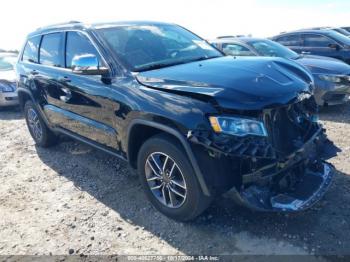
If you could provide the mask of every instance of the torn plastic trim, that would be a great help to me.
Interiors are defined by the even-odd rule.
[[[217,135],[210,131],[194,130],[189,131],[187,135],[188,140],[195,144],[199,144],[216,153],[223,154],[227,156],[233,156],[246,158],[267,159],[285,161],[304,151],[306,147],[315,140],[326,139],[325,130],[320,125],[318,127],[312,136],[300,147],[288,156],[283,159],[278,159],[277,152],[267,138],[263,137],[251,136],[242,137],[226,135]]]
[[[215,153],[223,154],[227,156],[252,157],[259,158],[276,159],[276,153],[272,146],[269,142],[265,137],[259,137],[251,136],[241,137],[229,135],[219,135],[213,134],[213,132],[201,130],[192,130],[187,133],[187,137],[190,142],[201,145]]]
[[[242,174],[242,184],[252,183],[258,181],[269,179],[282,173],[285,172],[299,162],[305,160],[303,159],[309,158],[313,155],[319,153],[319,146],[323,143],[331,143],[325,136],[323,128],[320,127],[315,133],[303,146],[292,153],[287,157],[286,157],[284,161],[276,161],[270,164],[266,165],[255,171],[247,174]]]
[[[236,202],[237,201],[241,204],[251,209],[260,211],[289,212],[295,212],[304,210],[309,208],[318,202],[326,192],[330,185],[335,172],[333,167],[328,162],[316,163],[319,164],[318,170],[313,170],[308,165],[303,175],[303,180],[299,182],[294,192],[278,193],[274,193],[268,188],[261,186],[253,185],[243,190],[239,193],[234,187],[233,189]],[[302,186],[307,186],[314,189],[306,193]],[[311,183],[307,182],[314,181]]]

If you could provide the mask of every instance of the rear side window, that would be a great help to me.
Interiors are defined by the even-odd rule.
[[[28,40],[25,46],[22,58],[22,61],[34,63],[38,63],[38,53],[41,37],[42,36],[37,36],[29,39]]]
[[[283,36],[277,39],[277,42],[281,43],[282,45],[289,46],[299,46],[301,45],[301,41],[300,36],[299,34],[295,34],[291,35]]]
[[[68,32],[67,34],[66,47],[66,66],[67,68],[71,68],[73,58],[76,56],[87,55],[87,54],[94,55],[99,59],[101,65],[101,60],[99,55],[96,49],[91,42],[83,33],[77,32]]]
[[[327,37],[320,35],[315,35],[309,34],[307,35],[303,35],[304,41],[304,46],[309,47],[327,47],[331,44],[337,43]]]
[[[63,66],[62,57],[63,37],[63,33],[53,33],[45,35],[44,35],[41,43],[40,50],[40,64],[46,65],[50,66],[61,67]]]

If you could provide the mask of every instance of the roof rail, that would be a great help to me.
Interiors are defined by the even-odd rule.
[[[42,29],[54,27],[59,26],[74,24],[77,24],[82,23],[80,21],[72,20],[71,21],[58,23],[45,26],[37,28],[37,30],[41,30]]]
[[[236,36],[231,35],[228,35],[224,36],[218,36],[217,39],[221,39],[230,38],[235,38]]]
[[[232,35],[222,36],[218,36],[217,39],[221,39],[232,38],[249,37],[252,37],[252,35],[250,34],[246,35]]]

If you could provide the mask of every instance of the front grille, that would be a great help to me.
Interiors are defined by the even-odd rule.
[[[264,110],[263,115],[263,120],[268,133],[268,139],[275,151],[278,157],[285,157],[304,145],[304,144],[318,129],[318,124],[312,121],[312,115],[306,111],[303,101],[298,103],[278,108]]]

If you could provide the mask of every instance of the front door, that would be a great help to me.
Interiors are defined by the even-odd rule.
[[[110,93],[110,85],[103,82],[100,75],[82,75],[74,74],[71,68],[73,57],[90,54],[102,59],[96,49],[85,33],[74,31],[65,32],[65,44],[62,48],[64,51],[64,58],[65,64],[64,68],[57,77],[57,89],[54,97],[50,98],[54,101],[45,107],[45,112],[55,121],[57,126],[82,137],[89,139],[114,149],[118,149],[117,138],[117,131],[113,126],[113,103],[103,95]]]

